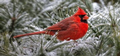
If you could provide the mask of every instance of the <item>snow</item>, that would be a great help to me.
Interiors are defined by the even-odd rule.
[[[54,10],[55,8],[63,2],[65,2],[63,0],[59,0],[58,2],[58,0],[54,0],[54,1],[47,5],[44,9],[44,11],[43,9],[41,13],[48,11]]]
[[[4,4],[2,3],[7,3],[11,1],[9,0],[0,0],[0,3]]]
[[[48,56],[57,56],[56,52],[50,52],[49,51]]]
[[[95,3],[92,3],[94,11],[96,11],[100,10],[100,8],[98,4],[99,3],[93,2]]]

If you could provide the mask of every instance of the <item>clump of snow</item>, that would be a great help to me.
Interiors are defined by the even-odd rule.
[[[10,0],[0,0],[0,4],[6,3],[5,4],[10,2]]]
[[[100,10],[100,5],[99,7],[98,3],[94,2],[95,3],[92,3],[94,11],[96,11]]]

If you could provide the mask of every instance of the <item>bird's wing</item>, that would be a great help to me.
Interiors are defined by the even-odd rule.
[[[64,40],[70,40],[70,39],[73,39],[74,40],[78,39],[78,38],[80,34],[79,34],[79,30],[80,30],[79,27],[75,23],[70,25],[66,30],[63,30],[63,31],[59,31],[59,34],[57,35],[57,38],[62,41]],[[78,34],[79,34],[79,35]]]
[[[59,22],[58,23],[51,26],[46,29],[47,30],[66,30],[69,26],[71,24],[75,22],[71,20],[71,17],[70,17],[68,18],[67,18]]]
[[[51,26],[46,29],[47,30],[61,30],[61,28],[57,25],[59,24],[55,24]]]

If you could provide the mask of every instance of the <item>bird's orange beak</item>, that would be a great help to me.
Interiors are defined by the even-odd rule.
[[[86,14],[83,18],[83,20],[87,20],[89,18]]]

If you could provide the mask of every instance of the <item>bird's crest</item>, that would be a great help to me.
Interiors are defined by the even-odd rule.
[[[86,13],[83,9],[82,10],[79,6],[78,9],[76,13],[73,15],[86,15]]]

